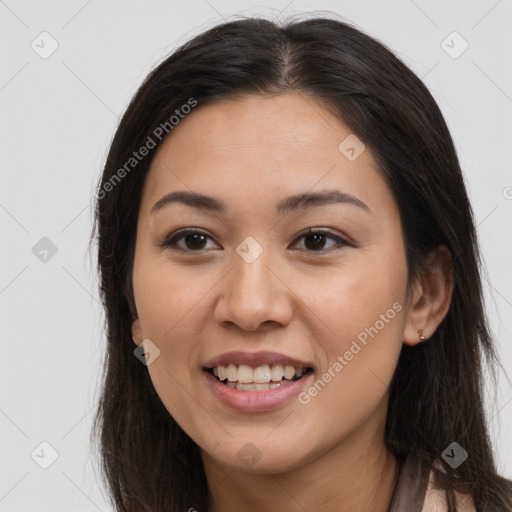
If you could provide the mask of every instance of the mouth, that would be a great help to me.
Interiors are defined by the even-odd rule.
[[[255,367],[249,365],[229,363],[228,365],[221,365],[203,368],[203,371],[210,373],[217,381],[230,388],[242,391],[265,391],[284,387],[309,375],[314,370],[310,367],[275,364],[265,364]]]

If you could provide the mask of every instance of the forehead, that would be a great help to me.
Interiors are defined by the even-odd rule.
[[[156,201],[164,193],[174,190],[192,189],[197,192],[213,193],[227,202],[242,198],[246,206],[248,200],[261,201],[265,198],[303,192],[320,187],[336,188],[363,198],[373,191],[389,201],[388,191],[369,148],[363,145],[329,105],[316,98],[295,92],[273,96],[249,95],[219,100],[197,107],[176,126],[158,149],[146,180],[144,198]],[[355,148],[357,158],[346,151],[348,145]]]

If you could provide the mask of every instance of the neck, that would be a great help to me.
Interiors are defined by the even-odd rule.
[[[203,460],[210,493],[210,505],[209,512],[238,512],[242,509],[246,512],[280,512],[284,510],[291,512],[329,512],[333,511],[342,512],[387,512],[397,480],[398,470],[398,463],[392,454],[385,448],[382,436],[371,432],[363,432],[363,427],[351,436],[313,460],[285,473],[272,473],[265,471],[254,473],[219,465],[216,461],[203,453]]]

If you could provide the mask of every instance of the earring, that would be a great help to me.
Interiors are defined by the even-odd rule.
[[[420,342],[423,342],[425,340],[425,336],[424,338],[423,333],[421,329],[420,329],[417,331],[419,336]]]

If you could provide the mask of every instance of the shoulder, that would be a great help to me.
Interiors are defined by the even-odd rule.
[[[434,485],[434,474],[432,470],[430,473],[428,485],[423,506],[421,512],[447,512],[451,510],[448,503],[445,491],[441,489],[436,489]],[[455,493],[457,505],[456,512],[476,512],[475,505],[471,495],[463,494],[457,492]]]

